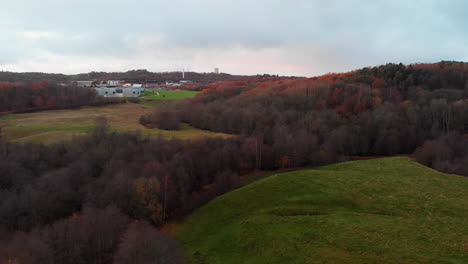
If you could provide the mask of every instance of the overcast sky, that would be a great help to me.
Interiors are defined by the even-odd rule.
[[[124,71],[132,69],[146,69],[152,71],[172,71],[184,68],[192,71],[209,72],[218,66],[222,72],[238,74],[268,73],[273,74],[311,76],[332,72],[342,72],[365,66],[370,66],[393,62],[413,63],[446,60],[468,61],[468,1],[464,0],[257,0],[190,0],[174,0],[168,1],[148,0],[2,0],[0,11],[0,70],[75,73],[94,71]]]

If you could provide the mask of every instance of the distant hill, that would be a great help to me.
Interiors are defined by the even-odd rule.
[[[440,173],[402,157],[348,162],[313,169],[275,175],[221,196],[195,212],[182,224],[175,228],[176,235],[185,248],[191,263],[401,263],[468,263],[467,245],[468,229],[466,225],[468,218],[467,178]]]
[[[417,85],[429,85],[433,90],[442,87],[446,89],[464,87],[466,83],[466,75],[468,72],[468,63],[464,62],[450,61],[442,61],[437,63],[420,63],[407,65],[390,63],[384,65],[372,67],[368,67],[344,73],[332,73],[314,77],[312,79],[345,81],[349,83],[361,83],[374,86],[391,85],[396,85],[400,87],[405,87]],[[180,71],[172,72],[152,72],[142,69],[123,72],[99,72],[93,71],[88,73],[72,74],[68,75],[59,73],[25,72],[18,72],[0,71],[0,82],[10,82],[21,81],[36,82],[44,80],[48,81],[65,82],[81,80],[121,80],[162,82],[167,81],[178,81],[182,80],[182,74]],[[241,80],[262,80],[262,77],[267,79],[275,77],[288,78],[299,78],[295,76],[282,76],[266,74],[248,75],[234,75],[226,73],[209,73],[185,72],[185,79],[200,82],[234,81]]]
[[[178,81],[183,80],[181,72],[150,72],[146,70],[131,70],[126,72],[93,72],[69,75],[52,73],[30,72],[18,73],[16,72],[0,71],[0,82],[15,82],[20,81],[37,82],[42,80],[60,82],[66,82],[82,80],[125,80],[139,82],[147,81],[152,82]],[[196,82],[206,82],[242,80],[251,78],[266,77],[272,77],[277,75],[267,75],[269,74],[248,76],[238,75],[233,75],[225,73],[207,73],[185,72],[185,80],[190,80]]]

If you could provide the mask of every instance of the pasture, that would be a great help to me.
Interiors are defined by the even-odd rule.
[[[215,199],[196,211],[183,222],[173,227],[171,231],[184,246],[191,264],[208,263],[214,264],[245,263],[295,263],[299,264],[308,263],[468,263],[468,179],[460,176],[444,174],[418,164],[405,157],[377,159],[346,162],[309,170],[304,170],[274,175],[240,188]]]

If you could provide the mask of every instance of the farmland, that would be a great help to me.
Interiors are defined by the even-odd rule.
[[[405,157],[390,158],[348,162],[312,169],[274,175],[219,197],[197,211],[172,230],[184,247],[191,263],[467,263],[468,230],[466,224],[468,220],[468,200],[465,195],[468,183],[464,177],[440,173],[416,163]]]

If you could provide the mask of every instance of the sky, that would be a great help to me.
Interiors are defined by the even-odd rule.
[[[464,0],[270,0],[195,0],[173,0],[169,1],[145,0],[5,0],[0,9],[0,70],[24,72],[34,71],[72,74],[94,71],[125,71],[135,69],[145,69],[156,72],[182,70],[202,72],[212,72],[216,66],[223,72],[235,74],[271,74],[305,76],[314,76],[332,72],[343,72],[359,68],[390,63],[429,63],[444,60],[468,61],[468,1]]]

